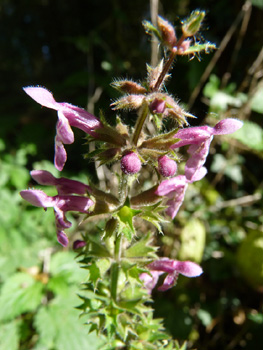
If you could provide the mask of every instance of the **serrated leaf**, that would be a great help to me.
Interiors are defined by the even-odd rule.
[[[147,257],[148,255],[149,254],[154,252],[158,249],[157,248],[150,246],[151,241],[150,234],[146,235],[129,247],[125,252],[125,256],[129,258],[132,257]]]
[[[96,287],[96,285],[98,281],[101,277],[100,271],[98,267],[97,268],[96,263],[95,263],[91,264],[92,265],[86,267],[86,268],[89,272],[89,279],[93,284],[95,289]]]
[[[206,54],[211,52],[211,51],[216,49],[216,45],[209,42],[205,42],[207,43],[201,44],[198,43],[192,46],[191,46],[181,54],[185,55],[199,53],[203,51],[206,53]]]
[[[30,275],[26,273],[17,273],[10,277],[3,286],[2,289],[0,299],[0,320],[9,320],[25,312],[29,312],[35,310],[41,302],[43,295],[43,285],[41,282],[37,281]]]
[[[135,232],[135,230],[133,224],[133,217],[141,213],[141,210],[139,210],[133,209],[125,205],[119,210],[117,214],[120,220],[123,224],[128,226],[133,233]]]
[[[78,317],[78,311],[74,309],[72,303],[60,303],[55,300],[50,305],[41,308],[37,314],[35,320],[35,326],[39,334],[39,344],[43,344],[51,348],[55,348],[58,350],[81,350],[86,349],[93,350],[97,350],[101,342],[97,336],[94,333],[87,335],[87,330]]]

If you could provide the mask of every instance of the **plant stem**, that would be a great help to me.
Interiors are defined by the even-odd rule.
[[[153,89],[153,91],[158,91],[163,81],[171,66],[173,62],[176,55],[176,50],[172,50],[174,51],[171,51],[170,55],[167,61],[166,61],[162,71],[158,78],[158,79]]]
[[[114,253],[115,261],[112,265],[111,268],[111,294],[112,298],[116,303],[117,299],[117,293],[118,283],[119,271],[120,267],[119,264],[121,259],[122,235],[123,234],[120,234],[116,236],[115,247]]]
[[[180,39],[177,42],[175,47],[171,50],[170,55],[164,66],[162,71],[153,89],[153,91],[158,91],[166,75],[169,71],[176,55],[177,55],[177,51],[180,46],[185,39],[185,37],[183,34]]]

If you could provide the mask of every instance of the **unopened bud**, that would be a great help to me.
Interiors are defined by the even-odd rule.
[[[136,153],[132,152],[129,152],[122,157],[121,162],[121,168],[124,173],[128,175],[130,175],[135,174],[139,172],[141,168],[141,162],[139,158]]]
[[[203,20],[205,16],[205,12],[203,11],[196,10],[192,12],[192,13],[183,23],[182,27],[182,31],[185,37],[190,37],[195,35],[199,30],[201,26]]]
[[[157,22],[161,35],[163,42],[169,49],[172,49],[176,44],[177,40],[174,28],[170,23],[159,16]]]
[[[113,87],[122,92],[130,94],[141,94],[146,93],[146,89],[141,85],[133,81],[129,80],[117,80],[110,84],[113,86]]]
[[[133,109],[137,109],[141,106],[144,99],[144,95],[139,94],[141,95],[131,94],[133,95],[128,95],[121,98],[111,104],[111,106],[113,110],[124,109],[128,110]]]
[[[174,176],[177,170],[177,166],[176,162],[165,155],[158,159],[158,170],[161,175],[165,177],[169,177]]]
[[[149,107],[152,113],[156,114],[160,114],[164,112],[166,105],[164,100],[162,99],[155,98],[152,102]]]
[[[76,240],[75,242],[74,240],[73,247],[74,250],[79,249],[85,246],[86,246],[86,242],[82,240]]]

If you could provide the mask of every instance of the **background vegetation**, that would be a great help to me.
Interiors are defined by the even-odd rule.
[[[137,0],[130,1],[112,0],[83,1],[43,0],[0,0],[1,79],[0,84],[0,278],[0,350],[72,350],[97,349],[99,341],[94,334],[87,336],[75,306],[79,303],[76,293],[79,285],[85,278],[85,270],[80,272],[71,250],[62,249],[56,242],[53,213],[29,206],[20,199],[19,191],[33,185],[28,172],[33,168],[44,168],[53,172],[53,141],[55,130],[56,114],[46,109],[41,109],[22,92],[23,86],[40,84],[52,90],[57,100],[70,102],[87,108],[96,114],[102,109],[109,121],[115,117],[108,105],[116,95],[109,85],[115,77],[143,78],[145,71],[145,63],[151,60],[151,44],[141,25],[143,19],[150,19],[150,2]],[[184,206],[175,220],[164,228],[165,236],[155,236],[163,245],[160,253],[175,258],[195,260],[205,269],[203,276],[190,283],[182,278],[177,287],[163,294],[158,292],[154,295],[156,316],[165,318],[165,324],[170,333],[181,341],[189,339],[189,347],[205,350],[230,349],[262,349],[263,303],[263,215],[262,211],[263,177],[262,157],[263,145],[263,39],[263,0],[222,0],[215,2],[211,0],[161,0],[159,12],[175,24],[196,8],[207,10],[206,26],[202,29],[206,38],[217,45],[218,49],[215,53],[196,59],[180,58],[174,67],[173,78],[169,83],[169,89],[198,117],[193,124],[214,124],[218,118],[235,117],[244,120],[244,127],[232,137],[215,140],[209,156],[209,174],[203,181],[189,188]],[[83,160],[83,134],[75,132],[76,142],[68,148],[68,161],[63,175],[108,185],[109,177],[106,167],[96,172],[95,165]],[[71,242],[78,234],[76,221],[71,233]]]

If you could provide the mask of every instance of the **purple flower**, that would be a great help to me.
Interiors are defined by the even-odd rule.
[[[65,213],[69,211],[75,211],[83,213],[88,213],[88,209],[94,204],[92,200],[86,197],[81,196],[65,195],[49,196],[40,190],[32,189],[30,190],[24,190],[20,192],[22,198],[26,200],[33,205],[38,207],[42,207],[45,209],[49,207],[53,207],[55,215],[57,234],[58,242],[64,246],[67,246],[69,240],[63,230],[67,228],[71,227],[72,224],[66,219]]]
[[[168,197],[168,201],[165,203],[168,207],[166,210],[167,215],[168,215],[173,219],[177,214],[183,202],[185,194],[188,184],[194,181],[198,181],[206,175],[206,168],[202,167],[196,171],[195,175],[190,182],[185,175],[179,175],[175,177],[162,181],[159,185],[155,191],[155,194],[159,196],[164,196]]]
[[[86,246],[87,243],[85,241],[81,240],[77,240],[75,241],[74,241],[73,245],[73,249],[76,250],[81,248],[85,246]]]
[[[128,175],[132,175],[137,173],[140,171],[141,167],[141,162],[137,154],[133,152],[130,152],[126,154],[121,158],[121,169],[124,173]]]
[[[68,179],[63,177],[59,178],[54,177],[50,172],[43,170],[34,170],[30,172],[30,173],[33,179],[37,182],[42,185],[55,186],[59,195],[77,194],[81,194],[82,195],[92,191],[90,187],[91,186],[86,185],[79,181]]]
[[[67,158],[67,155],[63,144],[72,144],[74,141],[74,135],[71,126],[76,127],[82,130],[88,134],[94,136],[96,136],[95,130],[103,127],[103,124],[94,116],[83,109],[68,103],[60,103],[56,102],[54,98],[52,93],[45,88],[37,86],[25,87],[24,90],[30,97],[43,106],[56,110],[58,115],[57,129],[57,133],[55,139],[55,165],[57,169],[61,171],[63,168]]]
[[[160,196],[167,196],[169,199],[166,204],[168,207],[166,210],[167,215],[169,215],[173,219],[176,215],[183,202],[186,190],[188,185],[188,181],[184,175],[178,175],[178,176],[162,181],[154,193]]]
[[[197,264],[193,262],[189,261],[183,261],[173,260],[166,258],[161,258],[161,259],[154,261],[147,266],[151,274],[151,277],[146,273],[140,274],[140,279],[144,282],[144,286],[148,289],[149,293],[151,293],[152,289],[156,286],[159,276],[164,273],[168,273],[164,280],[162,285],[157,289],[160,291],[165,291],[171,288],[176,284],[179,274],[189,277],[196,277],[201,275],[203,271],[201,267]]]
[[[195,127],[184,129],[179,130],[175,136],[177,138],[181,140],[174,144],[171,148],[175,149],[186,145],[190,145],[188,152],[190,154],[190,158],[187,161],[185,167],[185,176],[189,182],[197,181],[197,179],[204,164],[209,151],[210,145],[214,135],[223,135],[232,133],[241,128],[243,124],[241,121],[234,119],[229,118],[221,121],[214,126],[213,128],[208,126]]]

